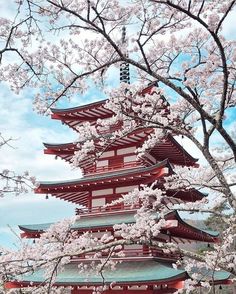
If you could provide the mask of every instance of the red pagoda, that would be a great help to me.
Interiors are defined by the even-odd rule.
[[[128,136],[115,140],[98,159],[93,154],[81,162],[80,167],[83,173],[83,178],[62,182],[42,182],[34,192],[53,196],[74,203],[81,207],[76,209],[76,213],[80,215],[80,219],[70,228],[81,234],[87,231],[96,234],[106,232],[114,234],[113,226],[121,223],[130,224],[135,223],[135,214],[139,207],[127,206],[122,203],[106,206],[115,200],[121,198],[123,194],[145,185],[151,185],[155,180],[159,188],[164,189],[163,183],[164,177],[173,174],[174,166],[187,166],[191,168],[198,168],[197,160],[184,150],[171,134],[166,135],[161,142],[157,142],[155,146],[148,150],[141,158],[137,159],[136,149],[143,144],[153,129],[144,129],[131,132]],[[172,264],[181,256],[177,254],[168,254],[155,247],[139,244],[123,246],[123,257],[113,256],[113,260],[120,261],[114,271],[104,270],[103,275],[108,288],[105,293],[121,294],[148,293],[172,293],[183,287],[185,280],[192,276],[184,270],[172,268]],[[156,239],[163,242],[188,243],[199,241],[210,243],[219,242],[218,233],[197,228],[190,225],[181,218],[177,211],[171,211],[165,215],[166,225]],[[97,119],[107,119],[115,114],[105,107],[106,100],[68,109],[52,109],[52,118],[60,121],[77,131],[77,127],[85,122],[89,122],[96,126]],[[102,278],[95,272],[89,275],[78,273],[78,263],[89,263],[90,259],[79,256],[72,259],[63,272],[58,274],[54,287],[71,286],[71,294],[87,294],[92,293],[95,287],[103,284]],[[186,202],[193,202],[201,199],[206,196],[196,189],[178,191],[166,190],[165,201],[175,203]],[[71,162],[74,154],[79,148],[75,142],[66,144],[45,144],[45,154],[52,154],[65,160]],[[43,284],[44,280],[42,272],[37,272],[32,275],[26,276],[20,281],[13,281],[6,284],[7,288],[18,288]],[[20,225],[23,238],[38,238],[51,224]],[[224,272],[205,273],[203,278],[215,284],[229,284],[229,274]],[[115,125],[100,132],[108,134],[123,126],[121,125]],[[145,89],[144,93],[153,93],[156,89],[154,83]],[[158,222],[158,213],[155,218]],[[96,145],[99,151],[99,144]]]
[[[71,227],[71,231],[76,231],[79,236],[88,231],[100,238],[105,232],[119,239],[114,229],[114,225],[125,224],[134,224],[137,211],[142,203],[135,205],[127,205],[115,201],[134,189],[142,189],[143,185],[151,186],[155,181],[155,187],[162,189],[165,193],[163,204],[173,203],[194,202],[206,196],[195,189],[181,190],[164,190],[164,177],[173,174],[175,166],[186,166],[190,168],[198,168],[197,160],[184,150],[171,134],[167,134],[151,148],[137,159],[137,150],[154,130],[150,128],[143,128],[132,131],[128,134],[109,143],[98,158],[95,153],[101,151],[101,146],[98,138],[94,152],[78,164],[83,174],[83,178],[62,182],[41,182],[35,193],[50,195],[80,206],[75,211],[80,217]],[[89,275],[79,272],[78,264],[90,264],[94,260],[93,256],[74,256],[65,267],[63,272],[59,273],[54,284],[55,287],[68,286],[71,294],[89,294],[94,293],[94,288],[106,285],[107,289],[102,293],[111,294],[147,294],[172,293],[179,289],[183,288],[185,280],[191,278],[191,274],[182,269],[174,269],[172,264],[181,258],[180,254],[172,253],[165,253],[161,248],[139,244],[123,245],[122,254],[113,255],[109,258],[117,262],[114,272],[105,268],[102,275],[92,270]],[[219,233],[194,227],[183,220],[176,210],[172,210],[164,215],[165,225],[155,239],[156,241],[182,243],[201,242],[214,243],[220,241]],[[86,122],[97,127],[97,121],[109,119],[114,115],[113,111],[106,107],[106,99],[90,104],[67,109],[52,109],[52,119],[59,120],[77,132],[79,126]],[[44,154],[51,154],[61,158],[71,163],[75,154],[80,148],[75,142],[65,144],[45,144]],[[6,288],[23,288],[29,286],[36,286],[45,284],[43,272],[39,271],[18,280],[6,283]],[[52,225],[48,224],[30,225],[19,226],[22,231],[22,238],[38,238]],[[211,272],[204,269],[203,280],[216,284],[230,284],[229,274],[225,272]],[[122,123],[117,123],[108,128],[96,128],[100,134],[108,136],[113,132],[122,128]],[[120,82],[129,83],[129,64],[121,63]],[[142,95],[156,93],[156,82],[142,90]],[[106,251],[101,253],[104,260],[109,259]],[[160,218],[157,212],[153,218],[157,223]],[[125,31],[123,27],[122,42],[125,43]]]

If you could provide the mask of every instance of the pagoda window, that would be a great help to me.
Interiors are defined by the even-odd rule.
[[[107,197],[106,198],[106,204],[112,204],[106,207],[107,212],[108,211],[113,210],[119,210],[124,209],[124,204],[123,202],[119,203],[113,204],[113,201],[115,201],[123,197],[120,195],[115,195],[117,196]]]
[[[136,155],[131,155],[129,156],[124,156],[124,163],[129,162],[137,161],[137,159]]]
[[[108,169],[108,160],[99,160],[98,162],[97,160],[96,166],[96,170],[99,171],[103,171]]]
[[[111,188],[107,189],[96,190],[92,191],[92,196],[101,196],[113,194],[113,189]]]
[[[105,205],[106,203],[106,199],[104,198],[94,198],[96,199],[92,199],[92,207],[100,207]]]
[[[114,150],[110,150],[112,151],[107,151],[103,152],[100,156],[100,158],[105,158],[114,156],[115,154]]]
[[[131,256],[134,257],[142,256],[143,254],[143,246],[141,245],[135,244],[133,245],[124,245],[124,248],[123,249],[125,253],[125,255],[131,257]]]
[[[129,167],[133,167],[137,166],[138,163],[136,155],[130,155],[128,156],[124,156],[124,166],[128,168]]]
[[[129,192],[136,188],[138,188],[138,185],[134,185],[130,186],[118,187],[115,189],[115,191],[117,194],[122,193]]]
[[[131,146],[133,147],[122,148],[117,150],[117,155],[121,155],[133,153],[135,152],[136,148],[135,146]]]
[[[103,232],[93,232],[92,235],[94,237],[100,238],[105,235],[103,234],[105,233],[104,230]],[[110,231],[106,231],[106,236],[107,235],[109,235],[110,237],[111,233]],[[92,253],[91,255],[93,255]]]
[[[98,160],[97,163],[97,167],[109,166],[108,165],[108,160]]]

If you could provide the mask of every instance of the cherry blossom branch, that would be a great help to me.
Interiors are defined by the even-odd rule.
[[[228,71],[227,60],[226,58],[224,49],[219,37],[217,36],[218,31],[224,20],[235,4],[236,2],[235,0],[231,2],[225,14],[219,23],[218,27],[217,27],[216,31],[211,30],[205,21],[203,21],[200,17],[200,15],[197,15],[197,16],[190,12],[190,9],[187,10],[182,7],[179,5],[175,4],[171,1],[150,0],[153,2],[163,4],[171,7],[177,10],[182,12],[187,15],[192,19],[195,20],[205,28],[210,34],[213,38],[217,45],[221,56],[223,72],[224,74],[223,90],[222,94],[221,105],[218,119],[215,123],[217,127],[218,131],[220,130],[221,131],[222,125],[222,120],[224,113],[225,109],[225,105],[227,97],[228,89]],[[235,157],[235,161],[236,159],[236,144],[232,142],[230,143],[233,143],[232,147],[234,147],[233,150]],[[229,144],[229,139],[226,135],[225,133],[220,132],[224,137],[226,139],[227,137],[227,141]],[[201,111],[199,111],[201,114],[205,116],[205,114]]]
[[[18,174],[13,171],[11,171],[7,169],[3,169],[0,173],[0,179],[1,183],[0,188],[0,197],[5,197],[3,196],[7,193],[14,193],[17,195],[28,192],[28,189],[32,190],[35,185],[36,182],[35,178],[30,176],[28,171],[26,171],[22,174]],[[15,148],[10,143],[13,139],[11,138],[5,139],[0,132],[0,148],[3,148],[3,146],[8,146],[6,147]]]
[[[64,252],[60,254],[60,253],[55,257],[51,257],[46,261],[43,259],[37,259],[29,257],[27,260],[30,262],[37,262],[37,266],[33,268],[35,269],[40,268],[44,265],[46,265],[53,262],[66,257],[71,257],[83,255],[90,253],[102,251],[107,249],[114,248],[120,245],[124,246],[125,245],[130,245],[137,244],[150,246],[156,248],[169,249],[174,253],[175,251],[184,256],[192,259],[197,261],[206,262],[205,257],[196,253],[180,248],[176,245],[171,243],[163,243],[155,241],[143,240],[142,241],[138,240],[131,240],[123,239],[121,240],[117,240],[110,242],[106,244],[95,246],[92,248],[87,248],[87,249],[71,251],[69,254]],[[227,263],[225,264],[221,263],[217,263],[217,267],[221,268],[221,269],[231,273],[236,276],[236,269],[231,267]],[[0,261],[1,266],[3,266],[11,264],[18,263],[22,261],[21,259],[12,259],[8,261]],[[32,269],[29,270],[28,266],[22,266],[23,272],[21,273],[26,273]]]
[[[54,99],[53,100],[48,106],[45,111],[46,113],[61,97],[65,96],[66,92],[76,83],[76,81],[82,78],[88,77],[89,76],[93,73],[100,71],[110,66],[111,65],[120,61],[121,60],[117,59],[102,65],[99,67],[98,67],[93,70],[85,72],[79,75],[76,75],[64,88],[58,96]]]

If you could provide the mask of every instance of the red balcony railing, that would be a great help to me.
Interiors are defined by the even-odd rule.
[[[105,166],[93,167],[87,170],[87,174],[97,173],[110,172],[115,170],[131,168],[140,167],[144,166],[138,161],[131,161],[129,162],[125,162],[115,163],[111,165]]]
[[[126,205],[123,203],[118,203],[120,204],[105,206],[98,206],[90,208],[76,208],[76,214],[84,215],[100,213],[104,213],[118,211],[136,210],[136,209],[140,208],[140,204]]]
[[[131,258],[156,258],[168,260],[175,260],[180,259],[181,255],[177,253],[164,253],[163,250],[156,248],[145,249],[145,250],[141,248],[139,249],[131,249],[127,248],[122,250],[117,251],[117,253],[123,252],[122,256],[114,253],[111,258],[112,259],[120,259],[125,260]],[[94,259],[93,257],[93,253],[84,255],[78,256],[76,256],[72,257],[72,261],[76,261],[83,260],[88,259],[86,260]],[[109,254],[106,252],[102,252],[102,258],[106,258]]]

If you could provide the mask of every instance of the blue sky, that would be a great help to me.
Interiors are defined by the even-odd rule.
[[[75,179],[81,177],[81,173],[79,169],[72,169],[70,165],[59,158],[56,161],[54,156],[46,155],[43,154],[43,142],[52,143],[62,143],[74,141],[78,137],[77,133],[57,120],[53,120],[48,116],[39,115],[33,111],[33,107],[32,103],[34,94],[29,88],[16,95],[10,91],[7,84],[2,83],[0,94],[0,118],[1,134],[6,138],[10,137],[14,139],[10,144],[15,148],[11,148],[4,146],[1,150],[0,155],[1,169],[6,169],[13,170],[21,174],[26,170],[39,181]],[[76,205],[51,197],[46,200],[44,195],[34,194],[33,191],[25,195],[16,196],[12,194],[0,199],[0,245],[14,247],[20,242],[12,231],[19,235],[18,224],[32,224],[58,221],[64,218],[68,218],[74,215]],[[73,97],[70,102],[61,102],[58,108],[67,106],[71,107],[92,102],[97,100],[104,99],[104,94],[99,91],[95,87],[91,87],[89,92],[82,96]],[[119,82],[119,76],[117,73],[117,82]],[[112,77],[115,72],[111,72]]]
[[[57,121],[53,121],[48,117],[38,116],[32,109],[32,96],[29,91],[25,91],[17,96],[11,93],[7,86],[2,84],[0,95],[0,122],[2,135],[6,137],[11,137],[15,139],[11,144],[15,147],[11,148],[4,146],[1,150],[0,157],[1,167],[9,169],[21,173],[27,170],[38,179],[53,180],[80,177],[80,170],[72,171],[69,165],[60,160],[55,160],[53,156],[45,156],[43,153],[43,146],[42,142],[66,142],[76,139],[76,134],[61,124]],[[10,195],[0,200],[0,236],[1,244],[10,243],[6,240],[11,234],[7,226],[9,225],[15,228],[18,224],[22,224],[54,221],[58,220],[62,217],[70,217],[74,212],[74,205],[71,205],[66,202],[51,198],[45,201],[45,196],[35,195],[31,192],[27,195],[16,196]]]

